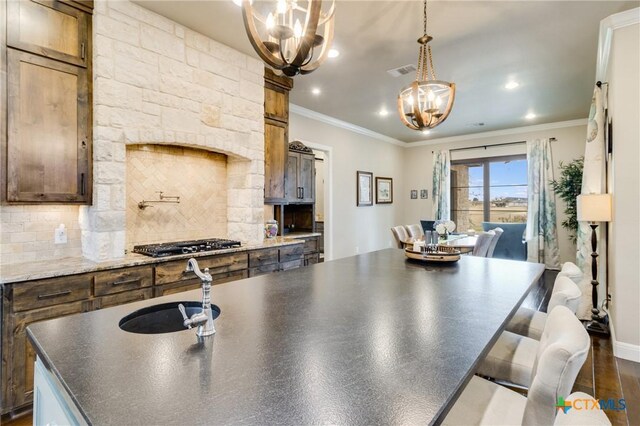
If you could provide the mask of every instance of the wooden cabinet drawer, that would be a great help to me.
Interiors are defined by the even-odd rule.
[[[13,311],[16,312],[28,310],[77,301],[89,299],[91,295],[91,288],[93,281],[93,274],[83,274],[81,275],[75,275],[62,278],[55,278],[17,284],[13,285]]]
[[[301,257],[298,259],[280,263],[280,271],[284,271],[297,268],[303,266],[303,258]]]
[[[277,247],[272,249],[257,250],[249,253],[249,268],[253,268],[258,267],[265,265],[278,264],[278,251]]]
[[[263,265],[249,269],[249,277],[253,277],[266,274],[280,270],[280,266],[278,263],[274,263],[276,264]]]
[[[100,296],[143,288],[152,286],[153,280],[153,270],[151,266],[141,266],[96,273],[94,292],[95,296]]]
[[[153,288],[149,287],[135,290],[106,295],[107,296],[100,297],[94,300],[94,309],[101,309],[133,302],[149,299],[153,297]]]
[[[305,255],[304,262],[305,266],[312,265],[310,264],[315,264],[319,263],[319,253],[315,253],[311,254]]]
[[[202,282],[197,278],[194,278],[166,284],[160,286],[156,286],[155,297],[163,296],[201,288]],[[212,284],[214,285],[242,279],[248,277],[248,269],[235,271],[212,275]]]
[[[61,2],[47,1],[20,0],[7,2],[7,45],[36,54],[80,66],[86,67],[91,54],[91,48],[89,35],[91,31],[91,22],[90,15]]]
[[[318,241],[316,237],[309,239],[305,240],[304,247],[304,253],[306,254],[313,253],[318,251]]]
[[[303,245],[294,245],[280,248],[280,256],[279,260],[281,264],[287,262],[294,260],[298,260],[302,259],[303,255],[303,249],[304,251]]]
[[[215,256],[197,258],[198,264],[201,270],[208,268],[210,269],[209,273],[213,275],[246,269],[248,268],[248,256],[246,252],[241,252]],[[155,284],[160,285],[164,284],[190,280],[196,275],[192,272],[186,272],[187,260],[182,260],[169,262],[158,264],[156,268]]]

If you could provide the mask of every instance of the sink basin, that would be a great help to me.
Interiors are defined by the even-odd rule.
[[[172,302],[150,306],[136,311],[122,318],[119,323],[119,327],[123,330],[128,332],[142,334],[156,334],[176,332],[187,330],[183,323],[183,318],[178,308],[178,304],[183,304],[187,314],[190,318],[194,314],[201,311],[203,303],[195,301],[183,301],[181,302]],[[214,320],[220,315],[220,308],[212,303],[211,307]]]

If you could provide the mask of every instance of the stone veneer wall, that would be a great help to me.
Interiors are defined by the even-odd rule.
[[[131,144],[167,144],[204,149],[227,155],[227,237],[247,241],[262,240],[264,170],[263,63],[125,0],[96,0],[94,14],[94,164],[94,204],[89,207],[80,207],[83,255],[97,261],[124,256],[126,236],[126,145]]]
[[[96,262],[124,256],[126,236],[126,145],[144,143],[178,145],[208,150],[227,155],[227,232],[229,237],[247,241],[262,240],[264,170],[263,63],[232,49],[126,0],[96,0],[93,19],[94,169],[93,205],[87,207],[52,205],[28,206],[2,206],[0,217],[0,262],[6,264],[83,255]],[[54,227],[64,222],[68,231],[68,244],[53,245]]]
[[[126,246],[129,251],[134,245],[227,236],[227,181],[226,156],[203,150],[171,146],[147,145],[127,145],[126,216]],[[150,203],[148,208],[140,209],[138,203],[144,200],[158,200],[160,190],[167,196],[180,196],[179,203]]]

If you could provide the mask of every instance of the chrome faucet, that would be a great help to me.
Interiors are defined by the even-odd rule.
[[[187,315],[185,307],[181,304],[178,307],[184,319],[183,323],[185,327],[190,328],[197,326],[196,333],[198,337],[203,337],[213,335],[216,331],[214,325],[210,299],[212,277],[209,273],[209,269],[205,267],[204,271],[200,271],[197,261],[193,258],[189,258],[185,272],[194,272],[198,278],[202,280],[202,289],[203,293],[202,300],[202,311],[194,314],[189,318]]]

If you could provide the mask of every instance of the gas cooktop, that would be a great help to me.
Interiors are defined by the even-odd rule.
[[[241,246],[240,241],[216,238],[195,240],[156,244],[140,245],[134,246],[133,252],[153,257],[163,257],[182,254],[220,250]]]

